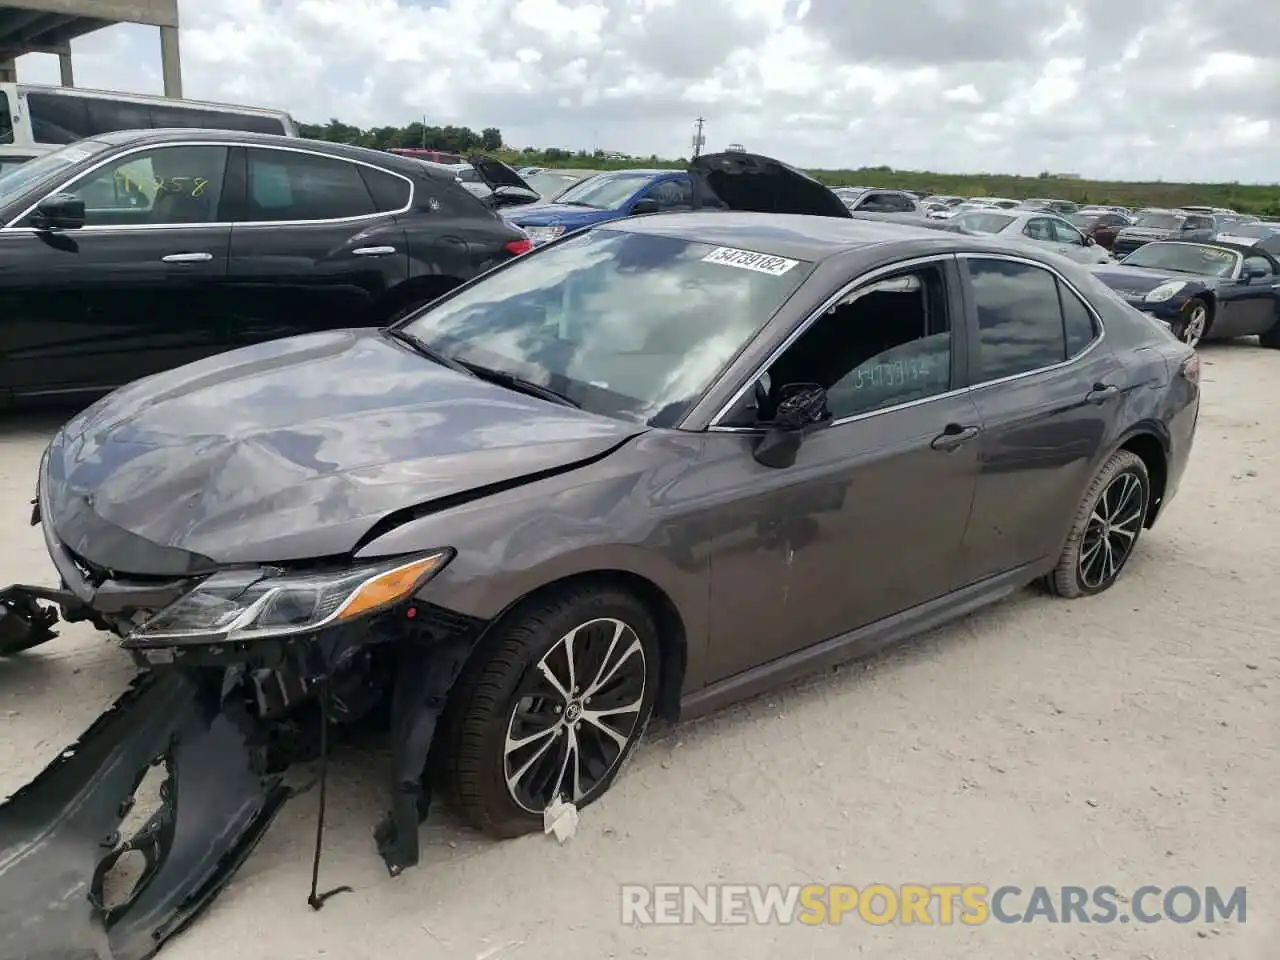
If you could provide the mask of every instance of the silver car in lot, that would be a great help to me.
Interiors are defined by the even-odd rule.
[[[998,235],[1002,238],[1029,241],[1053,247],[1059,253],[1077,262],[1088,265],[1113,262],[1110,253],[1063,218],[1042,212],[991,209],[987,210],[968,210],[957,214],[948,221],[947,229],[970,234]]]

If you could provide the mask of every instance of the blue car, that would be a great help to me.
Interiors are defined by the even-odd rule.
[[[621,170],[598,174],[570,187],[553,202],[519,206],[503,213],[506,219],[524,230],[537,247],[568,232],[633,215],[692,209],[693,182],[689,172],[680,170]]]

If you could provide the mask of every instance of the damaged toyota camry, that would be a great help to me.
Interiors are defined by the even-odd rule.
[[[247,347],[128,385],[78,415],[55,434],[40,464],[34,511],[62,585],[9,588],[0,625],[10,651],[49,640],[57,616],[110,631],[144,668],[132,689],[66,752],[0,808],[0,957],[147,958],[220,890],[294,791],[284,777],[294,763],[319,761],[320,810],[311,902],[316,907],[327,741],[363,719],[382,718],[392,751],[386,812],[374,835],[392,876],[418,861],[418,830],[437,784],[466,821],[499,838],[540,830],[548,807],[591,804],[607,790],[653,717],[687,718],[930,627],[1040,580],[1065,598],[1108,590],[1176,490],[1193,441],[1199,402],[1197,355],[1067,260],[981,238],[849,219],[794,171],[781,171],[779,191],[810,216],[724,211],[638,217],[560,239],[470,282],[385,330],[329,331]],[[132,837],[119,830],[141,776],[154,764],[165,774],[160,807]],[[135,882],[109,899],[107,877],[129,852],[145,861]]]

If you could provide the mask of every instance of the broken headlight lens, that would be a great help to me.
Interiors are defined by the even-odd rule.
[[[149,646],[158,644],[231,642],[306,633],[382,610],[407,599],[451,560],[453,551],[443,550],[409,560],[402,558],[335,571],[290,573],[284,570],[275,573],[262,569],[227,571],[210,576],[185,595],[142,623],[125,638],[130,645]]]

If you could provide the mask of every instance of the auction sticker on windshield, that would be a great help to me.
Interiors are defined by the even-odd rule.
[[[718,247],[702,258],[703,262],[720,264],[754,271],[774,276],[781,276],[797,265],[799,261],[781,257],[728,247]]]

